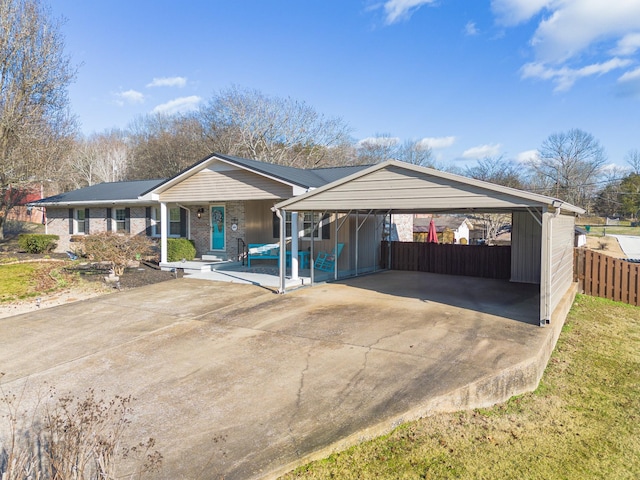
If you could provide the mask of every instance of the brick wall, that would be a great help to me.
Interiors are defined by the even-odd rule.
[[[245,240],[245,230],[246,226],[245,217],[245,202],[240,201],[234,202],[225,202],[225,216],[226,248],[227,258],[231,260],[237,260],[240,258],[238,250],[238,238]],[[193,205],[189,206],[191,221],[191,229],[190,227],[191,238],[195,244],[198,258],[211,251],[211,237],[210,214],[211,206],[207,204],[205,205]],[[197,218],[197,211],[201,207],[204,211],[200,219]],[[233,223],[238,227],[234,232],[233,228]]]
[[[75,249],[72,240],[72,236],[69,232],[69,208],[57,208],[47,207],[47,233],[57,235],[61,238],[55,251],[62,252]],[[107,222],[112,221],[112,231],[115,231],[115,219],[106,219],[107,208],[103,207],[91,207],[89,219],[89,234],[95,234],[107,231]],[[134,206],[130,208],[130,233],[135,235],[140,234],[145,234],[147,222],[146,217],[146,206]]]

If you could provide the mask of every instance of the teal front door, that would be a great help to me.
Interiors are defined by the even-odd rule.
[[[225,210],[224,206],[211,206],[211,250],[225,250]]]

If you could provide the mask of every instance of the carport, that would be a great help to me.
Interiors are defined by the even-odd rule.
[[[386,240],[385,225],[389,224],[391,215],[423,213],[439,214],[446,213],[506,213],[512,215],[511,282],[540,284],[540,326],[551,323],[553,312],[573,283],[573,253],[575,216],[585,212],[580,208],[555,198],[498,185],[432,169],[389,160],[275,205],[274,210],[280,218],[285,218],[286,212],[320,214],[332,214],[335,232],[333,248],[338,249],[340,229],[349,221],[353,226],[352,231],[347,237],[353,239],[353,248],[347,249],[348,264],[356,267],[340,269],[337,261],[331,279],[337,279],[374,272],[379,264],[381,242]],[[286,254],[281,250],[280,261],[280,293],[285,293]],[[361,259],[364,255],[363,244],[369,250],[374,247],[374,262],[360,267]],[[297,239],[291,239],[293,246],[291,250],[293,275],[297,275]],[[287,240],[284,225],[281,221],[280,244],[285,245]],[[314,280],[314,246],[311,242],[311,262],[312,284]]]

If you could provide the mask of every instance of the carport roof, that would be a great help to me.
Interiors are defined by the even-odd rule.
[[[390,160],[370,167],[301,195],[279,203],[274,207],[291,211],[341,211],[364,210],[368,211],[421,212],[462,211],[474,210],[486,212],[561,206],[562,210],[577,214],[584,213],[582,209],[555,198],[490,183],[432,169],[413,165],[393,160]]]

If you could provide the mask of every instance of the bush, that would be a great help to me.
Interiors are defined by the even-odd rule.
[[[172,262],[181,261],[182,259],[189,260],[193,260],[196,255],[196,249],[193,241],[185,238],[171,238],[167,240],[167,261]]]
[[[154,244],[148,237],[141,235],[136,235],[132,236],[116,234],[111,232],[107,232],[98,234],[85,236],[83,240],[82,253],[92,260],[100,262],[108,262],[112,264],[115,275],[122,275],[125,269],[128,265],[144,256],[151,254]]]
[[[57,241],[59,240],[59,236],[55,235],[39,234],[20,234],[18,240],[19,248],[27,253],[36,254],[49,252],[55,249],[57,245]]]

